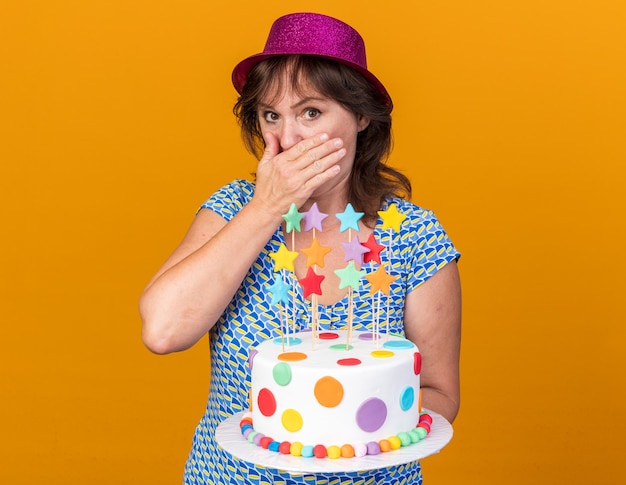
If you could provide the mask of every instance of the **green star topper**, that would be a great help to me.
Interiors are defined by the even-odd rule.
[[[298,210],[296,204],[292,203],[287,213],[282,215],[283,218],[286,222],[286,229],[287,233],[294,231],[301,232],[301,227],[300,227],[303,216]]]
[[[340,282],[339,289],[345,288],[349,286],[356,290],[358,289],[360,281],[365,274],[365,271],[361,271],[357,270],[355,266],[354,261],[350,261],[346,267],[342,269],[335,270],[334,273],[340,278]]]

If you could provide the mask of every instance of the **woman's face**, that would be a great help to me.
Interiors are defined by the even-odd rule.
[[[313,89],[302,89],[300,93],[296,93],[289,87],[285,92],[267,99],[262,99],[258,106],[258,117],[262,134],[267,138],[267,133],[273,134],[279,141],[281,151],[287,150],[300,141],[322,133],[328,134],[329,138],[342,138],[346,150],[346,154],[339,164],[341,168],[342,179],[348,179],[355,158],[357,134],[368,126],[370,120],[354,114],[335,101],[323,96]]]

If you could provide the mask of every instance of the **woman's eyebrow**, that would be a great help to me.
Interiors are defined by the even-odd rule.
[[[303,98],[290,107],[290,109],[296,109],[302,106],[311,102],[325,102],[327,98],[323,98],[314,96],[309,96],[304,98]],[[262,102],[258,102],[258,109],[274,109],[273,105]]]
[[[302,99],[290,107],[293,109],[300,107],[305,104],[307,104],[311,102],[323,102],[326,100],[323,98],[313,96],[309,96],[309,97],[302,98]]]

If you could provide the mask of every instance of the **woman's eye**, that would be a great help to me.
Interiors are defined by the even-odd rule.
[[[278,120],[279,116],[274,112],[268,111],[263,114],[263,117],[266,122],[274,122]]]
[[[316,118],[320,115],[320,111],[318,109],[312,108],[307,108],[304,112],[304,116],[307,120],[311,120]]]

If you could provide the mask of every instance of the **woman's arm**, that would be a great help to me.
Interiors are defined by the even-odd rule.
[[[145,345],[152,351],[160,354],[183,350],[192,346],[214,325],[234,295],[250,267],[283,219],[266,211],[257,209],[251,201],[228,223],[215,212],[205,209],[199,211],[182,242],[149,283],[140,298],[140,312],[143,322],[142,334]]]
[[[454,261],[447,264],[409,294],[405,304],[405,330],[407,338],[417,345],[422,356],[422,367],[420,379],[423,407],[439,413],[451,422],[455,419],[460,405],[460,387],[459,370],[461,327],[461,291],[457,265]]]
[[[210,210],[200,210],[183,241],[149,283],[140,300],[140,312],[143,322],[143,340],[147,347],[155,353],[167,353],[187,349],[200,339],[217,321],[237,290],[250,267],[282,221],[282,216],[293,202],[300,207],[318,187],[339,174],[338,163],[345,154],[342,141],[320,134],[300,141],[288,150],[282,151],[277,138],[270,134],[266,136],[266,150],[257,167],[257,181],[255,193],[251,201],[228,222]]]

